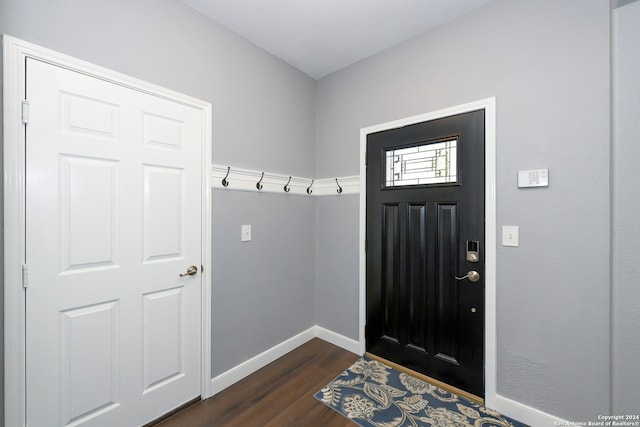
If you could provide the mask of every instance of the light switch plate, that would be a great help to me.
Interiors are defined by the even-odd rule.
[[[502,226],[502,246],[519,247],[519,226]]]
[[[241,228],[241,240],[242,242],[246,242],[251,241],[251,225],[249,224],[247,225],[242,225]]]

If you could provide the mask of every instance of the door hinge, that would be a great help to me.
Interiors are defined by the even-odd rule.
[[[22,101],[21,110],[21,119],[23,124],[28,124],[29,122],[29,103],[26,99]]]
[[[23,264],[22,267],[22,282],[23,288],[27,288],[28,286],[28,268],[27,264]]]

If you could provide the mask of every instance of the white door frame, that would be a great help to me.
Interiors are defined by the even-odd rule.
[[[485,270],[485,346],[484,365],[485,387],[485,407],[494,408],[496,404],[497,360],[496,288],[496,132],[495,128],[496,112],[495,97],[477,101],[364,128],[360,129],[360,197],[359,283],[359,342],[361,353],[365,353],[365,342],[364,327],[366,323],[366,258],[365,249],[366,227],[366,146],[368,134],[473,111],[485,110]]]
[[[25,143],[25,134],[22,122],[24,91],[26,78],[25,61],[27,57],[42,61],[132,89],[181,103],[199,109],[203,119],[201,149],[202,185],[202,228],[203,232],[202,253],[202,262],[204,269],[202,280],[201,395],[203,399],[210,396],[211,336],[211,217],[211,125],[212,109],[211,104],[86,62],[9,36],[3,35],[4,136],[3,140],[4,160],[4,347],[4,399],[5,425],[22,426],[26,425],[25,362],[25,293],[22,283],[22,268],[25,257]]]

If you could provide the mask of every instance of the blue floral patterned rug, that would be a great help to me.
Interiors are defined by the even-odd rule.
[[[396,370],[380,362],[365,357],[361,358],[334,380],[314,395],[314,397],[359,425],[366,427],[419,427],[423,426],[480,427],[498,426],[503,427],[526,427],[526,425],[414,377]]]

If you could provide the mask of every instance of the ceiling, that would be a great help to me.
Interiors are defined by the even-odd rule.
[[[223,26],[241,35],[256,45],[268,51],[314,78],[319,79],[333,72],[345,67],[476,9],[492,0],[182,0],[188,5],[201,12]]]

